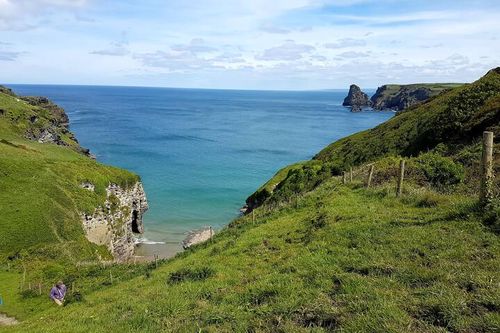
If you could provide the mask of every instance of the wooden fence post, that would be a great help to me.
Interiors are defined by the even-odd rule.
[[[367,182],[366,187],[369,188],[371,184],[372,179],[374,170],[374,166],[372,163],[370,166]]]
[[[354,168],[350,167],[350,181],[352,184],[353,180],[353,169]]]
[[[493,196],[493,164],[493,132],[485,131],[483,133],[482,157],[481,170],[481,178],[480,201],[483,204],[488,204],[491,200]]]
[[[39,295],[42,295],[42,286],[40,282],[39,281],[38,286]]]
[[[24,290],[24,286],[26,277],[26,268],[23,262],[23,273],[21,285],[20,290],[22,291]]]
[[[347,182],[347,176],[345,170],[343,173],[343,184],[346,184]]]
[[[255,221],[255,209],[252,209],[252,223],[256,222]]]
[[[158,268],[158,254],[154,254],[155,266],[155,268]]]
[[[402,193],[403,185],[405,170],[405,160],[403,159],[402,158],[400,162],[399,175],[397,187],[396,196],[399,197],[400,197]]]

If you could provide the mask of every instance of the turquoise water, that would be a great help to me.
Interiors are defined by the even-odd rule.
[[[131,170],[141,175],[151,208],[145,216],[145,238],[151,241],[165,242],[165,245],[155,245],[153,250],[164,253],[177,250],[187,231],[209,225],[220,228],[235,218],[246,197],[282,167],[294,162],[310,158],[329,143],[352,133],[372,127],[392,117],[392,112],[372,112],[352,113],[340,105],[348,91],[327,91],[303,92],[174,89],[127,87],[11,85],[17,94],[47,96],[65,109],[69,116],[72,130],[82,145],[91,149],[99,161]],[[145,245],[144,252],[152,251]]]

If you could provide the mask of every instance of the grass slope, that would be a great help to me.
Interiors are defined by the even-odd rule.
[[[399,114],[392,119],[372,129],[355,134],[338,141],[328,146],[315,156],[317,160],[333,163],[340,167],[344,167],[365,163],[391,154],[410,156],[434,148],[438,143],[455,144],[469,143],[486,129],[493,130],[496,136],[500,135],[500,111],[498,107],[500,103],[500,67],[489,72],[476,82],[450,90],[423,104],[419,105]]]
[[[6,332],[109,332],[113,331],[138,332],[170,331],[175,332],[332,332],[493,332],[500,329],[500,295],[498,269],[500,265],[500,243],[497,236],[484,227],[471,211],[475,201],[462,197],[440,195],[420,189],[409,189],[404,199],[395,199],[392,188],[363,189],[357,184],[347,187],[332,178],[288,207],[268,212],[258,207],[254,224],[249,216],[237,220],[210,243],[175,258],[147,276],[141,276],[108,289],[85,295],[85,301],[68,305],[62,309],[53,307]]]
[[[350,168],[391,156],[417,156],[422,153],[434,149],[439,145],[444,146],[445,155],[456,159],[463,157],[463,151],[473,150],[484,130],[492,130],[496,137],[500,137],[500,68],[490,70],[484,77],[471,84],[463,85],[447,91],[424,103],[408,109],[382,124],[372,129],[357,133],[330,144],[315,156],[313,160],[307,163],[302,163],[300,168],[294,168],[284,178],[281,176],[270,181],[277,185],[272,193],[260,188],[246,200],[250,207],[258,206],[271,199],[277,201],[288,200],[294,194],[310,190],[333,175],[338,175]],[[474,177],[478,174],[470,173]]]
[[[495,69],[477,82],[445,92],[427,103],[402,113],[375,129],[359,133],[328,146],[312,161],[298,163],[280,171],[256,193],[264,193],[253,206],[254,214],[237,219],[208,243],[195,247],[160,265],[157,269],[120,266],[113,267],[121,282],[106,281],[106,269],[90,268],[65,275],[63,279],[82,285],[81,294],[62,309],[42,300],[47,297],[7,292],[11,302],[5,313],[22,318],[22,324],[4,330],[8,332],[194,332],[498,332],[500,328],[500,241],[493,225],[499,225],[500,205],[497,199],[486,212],[477,205],[477,162],[481,153],[477,138],[483,129],[491,129],[498,135],[499,118],[500,69]],[[399,155],[410,156],[404,196],[396,199],[394,191]],[[364,189],[366,162],[375,162],[377,170],[372,189]],[[337,177],[331,177],[351,166],[355,166],[355,182],[343,186]],[[0,269],[0,278],[20,279],[19,269]],[[495,169],[499,169],[498,155],[495,160]],[[269,204],[273,198],[278,204]]]
[[[389,84],[382,86],[385,88],[382,92],[382,95],[379,97],[386,99],[395,96],[402,88],[415,89],[422,88],[426,88],[431,90],[431,96],[435,96],[448,89],[452,89],[464,85],[461,83],[418,83],[416,84],[409,84],[405,85],[395,84]]]
[[[26,132],[34,133],[58,121],[49,110],[31,105],[15,96],[0,92],[0,212],[0,262],[8,256],[25,256],[30,254],[54,258],[61,254],[76,259],[95,257],[95,250],[103,251],[90,244],[84,236],[79,214],[83,212],[91,212],[105,201],[105,188],[111,182],[126,186],[139,180],[137,176],[127,171],[102,165],[79,152],[81,149],[69,131],[57,129],[66,145],[44,144],[28,140],[24,136]],[[90,181],[96,185],[95,192],[82,189],[79,185],[84,181]]]

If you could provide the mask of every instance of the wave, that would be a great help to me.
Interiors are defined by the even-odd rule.
[[[166,243],[162,241],[155,241],[149,240],[146,238],[139,238],[135,239],[135,241],[136,246],[138,244],[155,245],[164,244]]]

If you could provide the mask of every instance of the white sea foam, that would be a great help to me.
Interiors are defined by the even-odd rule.
[[[141,244],[152,245],[165,244],[165,242],[159,241],[153,241],[146,238],[136,238],[135,240],[135,244]]]

